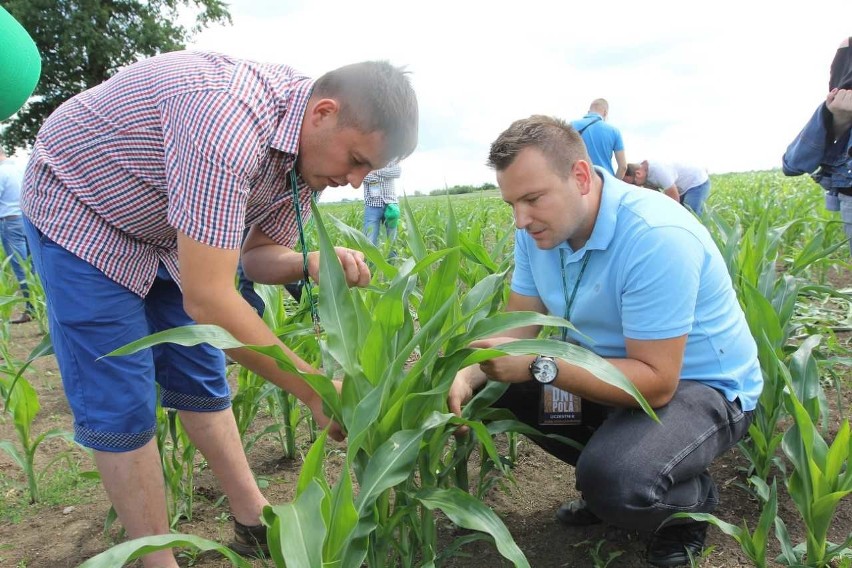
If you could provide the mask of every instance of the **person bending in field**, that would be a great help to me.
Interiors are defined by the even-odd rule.
[[[852,126],[852,52],[849,45],[851,38],[844,38],[837,50],[830,69],[829,90],[825,101],[819,105],[812,117],[788,148],[782,159],[783,172],[788,176],[795,176],[807,173],[826,190],[826,208],[831,211],[839,211],[852,254],[852,137],[850,133]]]
[[[704,226],[684,208],[657,192],[639,191],[592,165],[578,132],[560,119],[536,116],[514,122],[491,146],[489,164],[495,168],[502,197],[512,208],[516,227],[513,277],[506,310],[558,315],[572,322],[580,332],[565,332],[563,337],[604,357],[632,382],[658,414],[659,424],[646,415],[631,396],[568,361],[542,356],[503,356],[464,369],[456,375],[448,396],[448,407],[456,414],[488,380],[510,384],[497,403],[545,434],[558,434],[584,445],[582,450],[541,436],[533,440],[549,453],[575,467],[576,487],[583,497],[563,504],[556,513],[557,520],[569,526],[603,522],[629,529],[652,532],[647,559],[655,566],[682,566],[703,549],[707,524],[683,519],[668,521],[672,513],[709,513],[717,507],[720,495],[708,470],[711,462],[745,436],[763,385],[756,347],[736,298],[724,260]],[[471,344],[483,348],[538,336],[539,327],[527,327]]]
[[[703,207],[711,188],[709,176],[705,168],[681,163],[668,163],[646,160],[639,163],[628,164],[626,174],[623,178],[625,182],[658,190],[687,207],[700,216],[703,211]]]
[[[259,519],[266,502],[250,471],[233,416],[222,351],[203,344],[192,348],[168,344],[127,356],[100,358],[118,347],[158,331],[194,323],[220,325],[244,344],[280,346],[304,372],[318,372],[285,347],[237,291],[233,280],[240,257],[247,276],[257,282],[275,284],[297,281],[303,274],[302,255],[291,250],[297,234],[296,199],[308,215],[312,192],[348,184],[358,188],[366,173],[413,152],[417,142],[418,104],[406,73],[385,62],[366,62],[345,66],[313,80],[285,65],[257,63],[206,52],[173,52],[142,61],[62,104],[41,126],[26,173],[22,201],[27,236],[47,300],[50,334],[74,420],[75,440],[92,450],[108,494],[130,538],[168,533],[163,476],[156,443],[155,394],[158,383],[163,406],[178,409],[181,421],[223,488],[235,520],[234,549],[245,555],[265,551],[266,533]],[[229,357],[302,400],[336,440],[344,433],[323,414],[321,399],[299,376],[280,370],[272,359],[242,347],[228,350]],[[339,247],[335,250],[350,285],[367,286],[371,275],[361,253]],[[171,550],[147,554],[144,566],[178,567]],[[318,278],[319,254],[312,252],[307,266],[311,277]],[[239,252],[245,226],[251,228]]]

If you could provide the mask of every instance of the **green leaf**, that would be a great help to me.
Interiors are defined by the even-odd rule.
[[[324,468],[325,448],[328,434],[328,430],[323,430],[312,445],[304,459],[301,469],[296,488],[296,497],[305,491],[312,482],[318,483],[328,494],[330,489],[325,479]]]
[[[319,239],[320,265],[320,282],[319,313],[327,338],[327,351],[342,368],[346,375],[355,375],[358,368],[357,358],[359,333],[359,325],[358,315],[342,267],[323,223],[317,204],[312,201],[312,213],[316,222]]]
[[[355,507],[351,476],[348,462],[344,462],[339,481],[333,488],[331,497],[328,533],[324,548],[325,560],[332,561],[340,559],[359,520],[357,511]]]
[[[231,561],[232,565],[238,568],[251,568],[251,564],[233,551],[221,544],[192,535],[182,534],[170,534],[166,535],[147,536],[121,543],[92,558],[81,564],[79,568],[115,568],[150,553],[175,547],[187,547],[201,551],[213,551],[217,552]]]
[[[483,352],[487,353],[491,358],[502,355],[513,355],[540,354],[559,358],[588,371],[604,382],[620,389],[631,395],[645,412],[655,421],[659,421],[654,411],[633,383],[615,367],[604,359],[588,350],[572,344],[554,340],[539,339],[512,341],[472,355],[462,364],[463,367],[472,364],[478,358],[473,355],[481,356]]]
[[[327,531],[322,513],[322,503],[326,497],[323,490],[317,481],[313,481],[307,487],[297,498],[294,503],[272,508],[280,519],[280,539],[282,552],[288,568],[314,568],[323,566],[323,545]]]
[[[198,324],[179,327],[155,333],[127,344],[110,352],[98,358],[131,354],[164,343],[174,343],[185,346],[193,346],[203,343],[207,343],[219,349],[228,349],[246,346],[232,336],[228,331],[218,325]]]
[[[490,508],[467,493],[455,488],[444,489],[430,488],[425,488],[415,494],[415,498],[429,509],[439,508],[458,526],[487,533],[491,535],[500,553],[517,567],[528,568],[530,565],[523,553],[518,547],[505,525]]]

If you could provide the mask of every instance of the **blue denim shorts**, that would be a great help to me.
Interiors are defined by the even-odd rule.
[[[161,405],[165,407],[199,412],[223,410],[230,407],[230,392],[225,373],[225,361],[223,352],[206,344],[190,347],[173,344],[164,344],[125,356],[101,357],[119,347],[158,331],[195,323],[184,311],[182,293],[162,265],[148,295],[142,298],[110,279],[95,267],[58,245],[25,220],[24,225],[36,272],[42,281],[47,304],[49,329],[66,396],[74,416],[75,440],[82,445],[97,450],[115,452],[130,451],[144,446],[156,433],[156,384],[160,386]]]

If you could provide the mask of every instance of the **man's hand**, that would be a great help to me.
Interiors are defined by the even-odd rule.
[[[462,407],[470,401],[474,393],[474,389],[466,373],[460,371],[456,376],[449,390],[447,399],[449,411],[459,417],[462,417]],[[466,426],[459,426],[454,433],[457,436],[461,436],[467,433],[470,428]]]
[[[330,419],[323,411],[323,400],[317,395],[309,405],[308,405],[313,415],[314,420],[321,429],[330,425],[329,430],[329,436],[334,440],[339,442],[345,440],[346,434],[340,424]],[[334,379],[333,382],[338,394],[342,391],[342,382]]]
[[[507,383],[519,383],[531,380],[529,368],[535,357],[531,355],[520,355],[516,356],[502,356],[479,363],[479,368],[489,379]],[[496,347],[500,345],[516,341],[515,337],[492,337],[486,339],[478,340],[471,343],[469,347],[483,349]]]
[[[826,100],[826,107],[832,115],[833,119],[833,133],[836,140],[843,134],[852,126],[852,90],[834,88],[830,91]]]
[[[344,247],[335,247],[335,251],[343,269],[345,278],[348,286],[353,286],[366,287],[369,283],[371,279],[371,272],[365,261],[364,253]],[[315,252],[308,253],[308,271],[310,276],[314,281],[319,282],[320,265],[319,252]]]

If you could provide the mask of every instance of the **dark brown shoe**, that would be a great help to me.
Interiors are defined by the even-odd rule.
[[[230,548],[242,556],[260,558],[269,558],[269,551],[267,543],[267,527],[263,525],[245,526],[234,519],[234,539],[229,545]]]
[[[32,317],[29,313],[25,312],[19,316],[10,320],[10,324],[19,324],[26,323],[32,321]]]

